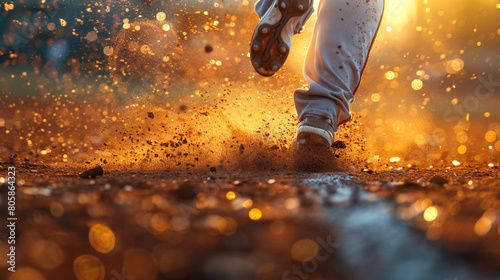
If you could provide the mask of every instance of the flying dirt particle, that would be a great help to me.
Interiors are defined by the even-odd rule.
[[[207,53],[211,53],[213,51],[213,47],[211,45],[207,44],[204,48],[205,52]]]
[[[347,146],[346,145],[343,141],[339,140],[337,141],[335,141],[332,146],[333,148],[340,149],[345,149]]]
[[[179,109],[184,112],[185,111],[187,110],[187,106],[185,105],[181,105],[180,104]]]
[[[154,118],[154,116],[153,112],[149,112],[147,113],[149,118]]]
[[[244,152],[244,148],[245,149],[243,144],[241,144],[239,148],[240,155],[241,154],[245,153]]]
[[[435,176],[430,179],[430,181],[431,183],[439,185],[444,185],[450,182],[449,181],[448,179],[438,175]]]
[[[97,166],[91,169],[87,170],[80,174],[80,177],[86,179],[91,178],[95,178],[98,176],[103,176],[103,169],[101,166]]]
[[[210,172],[216,172],[216,167],[210,167]]]

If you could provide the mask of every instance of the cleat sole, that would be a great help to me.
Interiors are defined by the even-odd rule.
[[[282,31],[292,18],[303,16],[310,7],[310,1],[298,0],[280,0],[276,0],[271,7],[272,11],[268,11],[263,17],[257,26],[251,40],[251,44],[250,57],[254,68],[261,76],[271,76],[280,69],[285,62],[289,54],[289,47],[282,37]],[[273,18],[280,17],[275,24],[269,24],[271,14]],[[294,36],[292,34],[288,36]]]

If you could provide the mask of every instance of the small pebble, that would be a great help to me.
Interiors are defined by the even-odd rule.
[[[438,175],[433,176],[430,180],[430,182],[438,185],[444,185],[448,183],[449,183],[449,181],[448,179]]]
[[[80,177],[86,179],[91,178],[95,178],[98,176],[103,176],[103,169],[101,166],[97,166],[91,169],[87,170],[80,174]]]

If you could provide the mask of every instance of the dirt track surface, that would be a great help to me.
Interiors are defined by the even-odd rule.
[[[79,177],[80,172],[37,165],[17,166],[17,269],[35,280],[38,272],[50,280],[67,279],[157,279],[498,279],[500,269],[499,224],[497,220],[499,179],[497,169],[452,168],[439,170],[410,168],[400,170],[382,171],[311,173],[285,172],[162,172],[105,171],[103,176],[85,179]],[[1,169],[5,172],[8,164],[3,163]],[[7,249],[2,243],[2,257]],[[4,182],[1,194],[7,189]]]

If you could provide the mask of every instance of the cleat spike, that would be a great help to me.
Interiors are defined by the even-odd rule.
[[[259,63],[256,61],[253,62],[253,67],[256,68],[258,68],[259,67]]]
[[[256,51],[260,50],[261,48],[260,44],[256,43],[252,46],[252,48],[255,52]]]
[[[279,49],[279,51],[283,54],[285,54],[287,52],[287,48],[285,46],[281,46]]]
[[[277,70],[278,72],[279,66],[278,64],[274,64],[272,67],[272,70],[276,72]]]
[[[263,33],[261,34],[265,34],[264,35],[269,33],[270,31],[268,27],[263,27],[265,28],[262,28],[261,32]]]
[[[280,3],[280,5],[282,9],[286,9],[286,4],[284,1]]]
[[[301,4],[300,3],[297,7],[298,10],[302,11],[304,8],[305,7]]]

